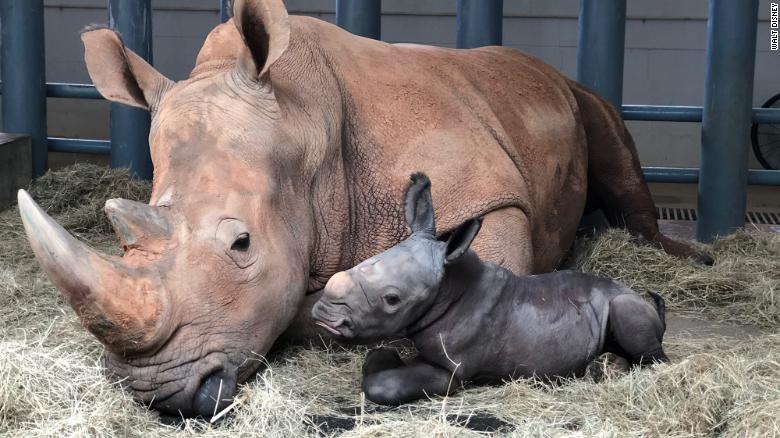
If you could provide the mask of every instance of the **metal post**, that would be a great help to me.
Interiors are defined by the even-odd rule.
[[[146,111],[113,102],[111,106],[111,167],[129,167],[131,174],[139,179],[152,179],[152,166],[148,141],[150,122],[150,114]],[[146,60],[152,63],[152,45],[151,0],[109,0],[109,22],[111,27],[119,31],[127,48],[133,51]]]
[[[232,16],[233,0],[220,0],[220,18],[222,23],[228,21]]]
[[[619,110],[622,102],[625,31],[626,9],[626,0],[580,0],[578,48],[577,57],[577,81],[595,91],[611,103]]]
[[[44,50],[44,15],[43,0],[3,0],[1,13],[2,19],[2,75],[4,83],[3,94],[3,128],[5,132],[31,135],[32,153],[32,176],[36,178],[44,174],[48,168],[48,157],[46,111],[45,59]]]
[[[381,0],[337,0],[336,5],[336,21],[338,26],[356,35],[379,40],[381,36]]]
[[[494,45],[502,45],[503,0],[457,0],[457,48],[471,48]]]
[[[702,125],[701,166],[699,183],[697,237],[700,241],[709,242],[718,236],[728,235],[744,225],[748,166],[748,142],[750,129],[756,43],[758,0],[710,0],[707,36],[705,88]]]

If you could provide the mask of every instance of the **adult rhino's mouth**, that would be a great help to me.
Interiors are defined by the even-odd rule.
[[[181,354],[181,350],[177,350],[175,354],[163,351],[160,356],[128,359],[107,351],[104,364],[111,378],[121,385],[138,401],[166,415],[190,417],[199,417],[209,419],[229,405],[237,393],[242,371],[228,355],[221,351],[213,351],[195,355]]]

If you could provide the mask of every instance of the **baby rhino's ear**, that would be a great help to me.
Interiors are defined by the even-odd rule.
[[[434,211],[432,201],[430,188],[431,184],[429,178],[424,174],[420,173],[416,173],[411,176],[411,183],[406,192],[405,207],[405,215],[406,221],[413,233],[420,232],[427,234],[433,238],[435,235],[435,230]]]
[[[447,242],[445,257],[445,264],[449,264],[457,262],[468,250],[471,244],[481,228],[482,218],[468,220],[453,231]]]

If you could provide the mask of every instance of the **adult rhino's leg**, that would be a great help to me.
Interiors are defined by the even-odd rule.
[[[482,260],[493,262],[510,270],[517,275],[532,274],[535,270],[535,263],[532,245],[529,221],[526,216],[520,209],[512,207],[506,207],[485,214],[480,232],[470,247],[478,254]]]
[[[396,405],[436,395],[447,395],[451,388],[455,389],[461,382],[447,369],[419,360],[413,360],[407,365],[401,367],[382,370],[364,377],[362,388],[368,399],[378,404],[387,405]]]
[[[606,101],[591,91],[571,81],[571,88],[577,101],[586,132],[588,145],[588,171],[589,197],[595,197],[602,208],[612,226],[624,226],[632,233],[662,247],[667,253],[681,257],[692,257],[704,263],[711,264],[712,258],[698,251],[691,246],[671,239],[659,232],[655,206],[641,169],[635,145],[618,112]]]

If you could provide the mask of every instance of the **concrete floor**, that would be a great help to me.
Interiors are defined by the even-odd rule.
[[[650,190],[657,205],[668,207],[685,207],[696,208],[698,186],[694,184],[650,183]],[[780,211],[780,187],[762,186],[749,186],[747,195],[748,199],[748,209],[752,209],[764,211]]]
[[[762,331],[758,328],[754,326],[744,325],[738,325],[722,322],[701,319],[685,316],[671,314],[667,314],[666,320],[667,326],[666,334],[675,337],[691,338],[730,337],[740,339],[748,339],[752,337],[762,335]]]

